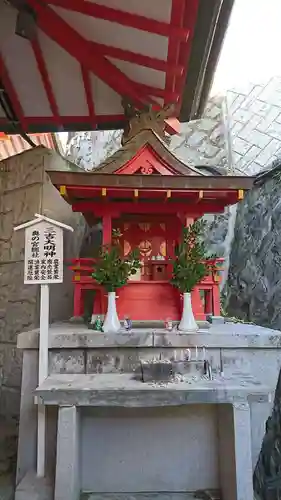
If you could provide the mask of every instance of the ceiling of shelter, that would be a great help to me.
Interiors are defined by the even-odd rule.
[[[206,79],[209,61],[213,64],[226,27],[233,0],[132,0],[21,0],[0,0],[0,130],[10,133],[73,130],[118,129],[124,125],[123,97],[128,98],[141,108],[145,105],[161,106],[172,103],[183,121],[189,120],[192,113],[196,115],[204,90],[201,83]]]

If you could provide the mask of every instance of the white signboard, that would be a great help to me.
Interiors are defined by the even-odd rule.
[[[40,284],[63,283],[63,228],[44,220],[41,220],[31,226],[25,228],[25,251],[24,284]]]

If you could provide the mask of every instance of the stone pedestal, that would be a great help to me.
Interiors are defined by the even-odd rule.
[[[221,405],[218,409],[219,452],[220,472],[220,477],[222,493],[222,497],[229,500],[253,500],[252,465],[251,434],[251,424],[250,405],[246,402],[236,402],[232,405]]]
[[[81,492],[83,500],[128,500],[128,492],[137,500],[160,498],[165,494],[168,500],[184,500],[196,490],[212,489],[221,490],[223,498],[230,500],[252,500],[252,464],[256,460],[251,451],[258,451],[262,436],[251,432],[257,425],[263,407],[270,409],[269,389],[265,385],[271,372],[273,391],[279,366],[276,344],[281,335],[252,326],[224,324],[215,325],[194,335],[188,334],[167,333],[163,330],[148,329],[108,336],[99,332],[93,332],[80,325],[55,325],[50,329],[49,352],[49,377],[35,391],[38,353],[38,331],[19,335],[18,344],[24,351],[23,378],[18,466],[18,486],[15,500],[42,500],[29,489],[28,496],[22,498],[23,486],[26,493],[30,470],[36,467],[36,402],[40,401],[47,406],[47,466],[48,488],[41,487],[47,500],[80,500]],[[165,383],[142,383],[134,374],[141,360],[154,358],[161,355],[161,359],[181,359],[186,349],[191,349],[191,358],[195,359],[196,351],[200,362],[194,364],[192,370],[183,370],[181,381],[175,379]],[[212,366],[213,380],[202,377],[202,362],[203,346],[206,351],[206,357]],[[261,371],[261,360],[267,359],[267,370]],[[256,374],[262,376],[262,383],[254,379]]]
[[[74,500],[79,499],[80,493],[80,482],[79,453],[80,441],[79,437],[80,433],[79,417],[79,413],[76,406],[66,407],[62,405],[59,409],[58,418],[57,448],[56,465],[55,496],[55,500]]]

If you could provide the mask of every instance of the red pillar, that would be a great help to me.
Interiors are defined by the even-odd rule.
[[[213,295],[212,290],[205,290],[205,313],[209,315],[212,315],[213,313]]]
[[[111,244],[112,236],[112,218],[111,214],[104,214],[102,220],[102,236],[103,234],[102,243],[104,245],[109,245]]]
[[[219,284],[215,284],[214,286],[213,284],[213,315],[215,316],[219,316],[221,315],[220,298],[220,293]]]
[[[168,224],[166,228],[166,257],[169,259],[174,259],[175,254],[174,253],[174,243],[177,238],[177,235],[174,229],[171,225],[172,224]],[[173,266],[169,261],[167,268],[167,279],[171,280],[172,276]]]
[[[74,306],[73,315],[74,317],[78,317],[82,316],[83,312],[82,297],[82,288],[80,284],[81,283],[75,283],[74,286]]]

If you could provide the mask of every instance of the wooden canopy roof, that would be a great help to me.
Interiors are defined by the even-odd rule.
[[[153,103],[157,107],[171,102],[176,105],[175,115],[184,121],[197,117],[205,101],[234,0],[1,0],[0,5],[0,130],[8,133],[61,131],[66,130],[117,129],[124,127],[124,111],[121,104],[122,97],[130,98],[137,105]]]

